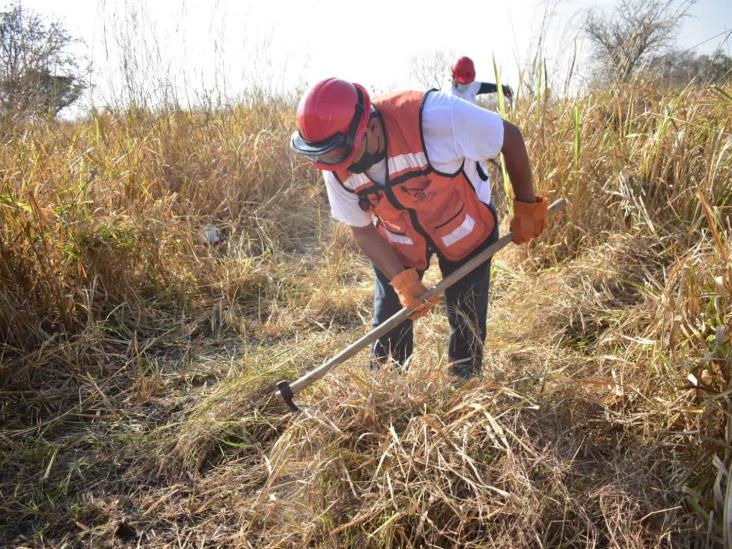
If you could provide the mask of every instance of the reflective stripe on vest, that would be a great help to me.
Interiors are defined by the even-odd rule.
[[[462,224],[455,229],[450,233],[441,238],[445,246],[452,246],[453,244],[469,235],[473,230],[475,226],[475,219],[469,215],[466,215],[465,219]]]
[[[371,183],[370,179],[366,174],[362,173],[352,173],[349,177],[342,182],[343,186],[349,190],[355,192],[362,186]]]
[[[414,245],[414,241],[406,235],[397,234],[390,231],[384,227],[383,230],[386,236],[389,241],[397,244],[410,245]]]
[[[426,156],[424,152],[402,154],[389,158],[388,161],[389,173],[392,178],[399,175],[402,172],[406,170],[421,170],[429,167]]]

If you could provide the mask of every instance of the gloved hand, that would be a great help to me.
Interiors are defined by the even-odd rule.
[[[525,202],[514,199],[514,214],[510,224],[510,229],[512,233],[512,241],[516,244],[522,244],[539,235],[543,232],[547,225],[548,209],[548,199],[545,197],[536,196],[534,203]]]
[[[419,297],[428,290],[422,283],[415,268],[409,268],[394,276],[390,281],[396,292],[402,306],[409,309],[418,308],[409,318],[415,320],[423,316],[437,303],[439,297],[437,294],[427,301],[425,301]]]
[[[513,91],[511,87],[506,85],[502,85],[502,90],[503,94],[507,99],[511,100],[513,96]]]

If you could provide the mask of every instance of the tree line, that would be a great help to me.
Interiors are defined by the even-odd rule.
[[[84,88],[78,59],[69,51],[75,40],[60,23],[53,21],[48,22],[38,15],[25,10],[21,5],[14,5],[4,12],[0,12],[0,116],[25,119],[32,116],[42,116],[54,117],[63,109],[77,101]]]
[[[582,30],[592,46],[593,56],[593,82],[604,85],[619,81],[627,82],[641,75],[655,77],[672,86],[685,85],[693,80],[703,83],[722,83],[732,78],[732,58],[720,50],[711,55],[703,55],[690,51],[679,52],[673,48],[675,35],[682,20],[696,0],[620,0],[610,12],[597,9],[590,10],[584,20]],[[78,41],[57,21],[49,20],[16,4],[0,14],[0,119],[26,120],[38,117],[55,118],[58,113],[78,100],[87,84],[82,75],[82,60],[71,53],[72,47]],[[429,79],[441,79],[435,63],[431,63],[435,73]],[[420,74],[429,69],[419,66]]]

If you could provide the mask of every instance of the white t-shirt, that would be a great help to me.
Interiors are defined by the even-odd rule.
[[[491,197],[490,180],[483,181],[478,174],[476,163],[482,160],[497,157],[503,145],[503,122],[500,116],[494,112],[486,110],[444,92],[431,92],[426,100],[422,112],[422,125],[425,148],[431,166],[442,173],[456,173],[464,162],[464,171],[475,189],[479,200],[490,205]],[[371,214],[362,210],[358,203],[358,195],[345,189],[331,171],[324,171],[323,175],[333,218],[351,226],[362,227],[372,222]],[[382,160],[365,173],[375,182],[384,185],[386,174],[386,160]]]
[[[475,80],[467,84],[456,84],[450,83],[449,85],[452,95],[459,97],[474,104],[477,104],[477,94],[481,86],[481,82]]]

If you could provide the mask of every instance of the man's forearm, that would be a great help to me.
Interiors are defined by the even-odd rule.
[[[533,203],[535,199],[534,189],[530,163],[528,154],[523,137],[519,129],[511,123],[504,121],[504,143],[502,149],[507,172],[510,178],[516,199],[525,202]]]
[[[362,251],[389,280],[404,270],[404,267],[393,249],[372,224],[365,227],[351,227],[354,239]]]

